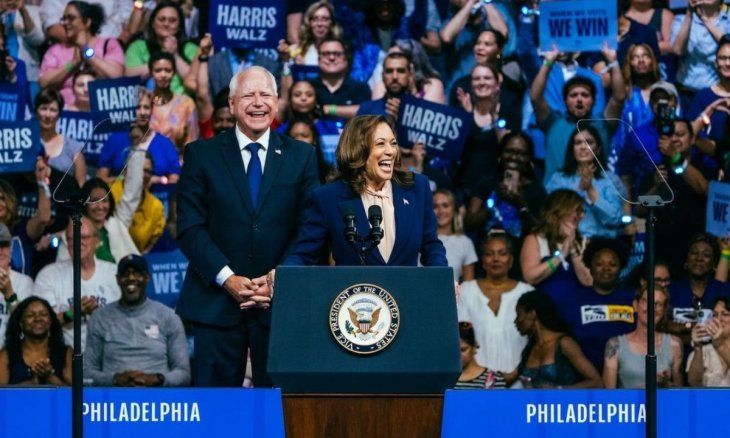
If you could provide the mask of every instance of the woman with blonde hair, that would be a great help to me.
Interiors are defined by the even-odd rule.
[[[457,210],[454,196],[452,192],[446,189],[439,189],[434,192],[433,199],[433,206],[438,228],[438,237],[444,245],[449,266],[454,269],[454,281],[459,281],[460,277],[464,281],[474,280],[474,263],[478,260],[474,246],[470,238],[463,234],[462,218]]]
[[[330,2],[326,0],[320,0],[309,6],[305,12],[303,18],[299,33],[299,44],[291,45],[287,45],[285,40],[280,40],[278,49],[280,53],[282,61],[290,60],[295,64],[313,65],[314,66],[318,65],[318,53],[317,48],[320,42],[327,37],[333,37],[338,38],[342,37],[342,29],[336,23],[334,17],[334,8]]]
[[[578,193],[567,189],[558,189],[548,195],[543,210],[540,222],[534,231],[525,238],[520,256],[520,263],[524,280],[533,285],[540,284],[543,289],[548,289],[546,282],[555,283],[555,287],[560,287],[562,283],[569,281],[572,285],[576,280],[585,286],[593,285],[589,269],[585,265],[581,258],[586,243],[578,229],[580,223],[584,216],[584,200]]]

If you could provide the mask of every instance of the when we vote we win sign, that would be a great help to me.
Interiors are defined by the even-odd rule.
[[[540,51],[551,51],[554,45],[562,52],[591,51],[600,51],[606,42],[610,48],[616,49],[618,42],[617,2],[604,0],[555,0],[540,2],[539,38]]]

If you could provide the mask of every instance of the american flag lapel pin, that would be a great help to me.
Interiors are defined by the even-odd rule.
[[[404,198],[403,201],[404,205],[409,205],[409,201],[408,200]]]
[[[275,153],[281,155],[281,149],[275,149]]]

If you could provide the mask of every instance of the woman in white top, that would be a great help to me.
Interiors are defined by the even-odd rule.
[[[473,242],[462,232],[462,220],[456,211],[454,195],[447,189],[439,189],[434,192],[433,199],[433,207],[437,222],[438,230],[438,237],[445,247],[448,264],[454,270],[454,280],[458,282],[460,278],[465,281],[474,279],[474,263],[478,260]]]
[[[692,338],[694,350],[689,356],[687,368],[689,385],[696,387],[730,387],[730,297],[725,296],[716,298],[713,308],[713,317],[707,324],[695,324],[692,331]]]
[[[516,316],[516,303],[523,294],[533,289],[530,285],[508,277],[514,261],[512,242],[506,233],[493,231],[485,239],[482,245],[482,265],[486,272],[486,277],[482,279],[466,281],[461,285],[461,294],[457,303],[459,321],[470,321],[474,327],[477,342],[480,346],[476,359],[479,364],[493,370],[509,372],[515,369],[520,362],[521,353],[527,342],[527,338],[520,335],[514,323]]]

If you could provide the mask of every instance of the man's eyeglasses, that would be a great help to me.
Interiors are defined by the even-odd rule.
[[[336,58],[340,58],[344,56],[344,52],[340,51],[323,51],[318,54],[322,57],[327,58],[333,57]]]

